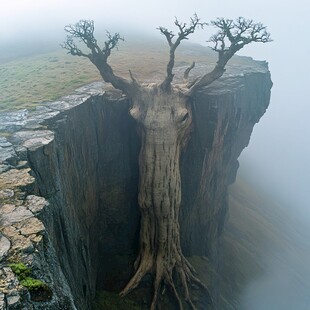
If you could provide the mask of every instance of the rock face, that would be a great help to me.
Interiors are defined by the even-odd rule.
[[[103,93],[101,83],[95,83],[57,102],[50,103],[30,113],[18,113],[18,126],[13,127],[8,114],[0,120],[2,130],[11,133],[5,138],[0,138],[0,200],[1,204],[0,265],[0,309],[90,309],[97,288],[106,287],[112,283],[117,288],[129,279],[116,279],[109,270],[114,257],[135,255],[137,248],[139,225],[139,214],[137,202],[139,138],[136,133],[135,125],[128,113],[129,101],[117,92]],[[196,95],[193,101],[194,128],[188,146],[181,159],[182,193],[182,202],[180,218],[182,247],[185,255],[206,255],[216,270],[219,261],[218,242],[225,220],[227,209],[227,187],[234,181],[238,167],[237,159],[243,148],[247,146],[254,125],[264,113],[269,103],[271,84],[269,73],[266,64],[250,62],[252,66],[244,66],[240,75],[240,68],[231,66],[220,80]],[[33,276],[45,282],[53,292],[51,299],[34,302],[9,267],[9,261],[22,262],[32,267]],[[217,297],[216,283],[211,281],[211,292]],[[132,268],[129,264],[127,275]]]
[[[203,92],[198,93],[193,104],[195,128],[186,151],[183,155],[181,167],[182,175],[182,187],[181,228],[184,252],[188,255],[205,255],[216,260],[218,247],[216,241],[223,227],[227,210],[227,186],[234,182],[239,164],[238,158],[243,149],[248,145],[253,128],[265,111],[269,103],[271,83],[268,74],[257,72],[252,74],[238,75],[226,77],[215,83]]]

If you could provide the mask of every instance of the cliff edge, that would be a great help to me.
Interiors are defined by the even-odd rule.
[[[103,83],[97,82],[78,89],[75,94],[38,107],[33,111],[24,110],[0,115],[0,196],[1,210],[0,229],[0,309],[90,309],[97,289],[120,290],[132,273],[132,260],[137,250],[139,223],[139,213],[137,201],[139,140],[134,123],[128,113],[130,102],[118,92],[113,92]],[[223,297],[219,287],[216,272],[221,266],[219,247],[219,239],[224,225],[228,207],[228,185],[234,182],[238,166],[238,158],[243,149],[247,146],[254,126],[265,112],[269,104],[271,84],[269,69],[265,62],[255,62],[249,58],[236,57],[228,67],[223,77],[196,95],[193,104],[194,128],[189,142],[181,157],[182,203],[180,214],[181,238],[183,251],[186,256],[203,256],[212,271],[207,281],[216,306],[221,308]],[[26,278],[42,281],[34,288],[22,281]],[[206,67],[202,63],[197,69],[196,75]],[[26,275],[19,272],[23,265],[27,268]],[[184,67],[176,68],[176,73],[183,72]],[[233,304],[228,302],[227,309],[234,309]]]

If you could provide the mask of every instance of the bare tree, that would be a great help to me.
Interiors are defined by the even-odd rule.
[[[251,42],[270,42],[270,36],[263,25],[240,17],[236,21],[220,18],[210,23],[218,29],[218,33],[211,37],[210,42],[215,43],[213,48],[218,54],[218,60],[213,70],[192,82],[187,82],[188,74],[195,64],[194,63],[184,72],[185,84],[179,85],[173,85],[175,52],[182,40],[186,40],[197,29],[205,26],[195,14],[188,25],[175,20],[175,24],[178,30],[177,35],[162,26],[157,29],[165,36],[170,48],[170,55],[167,67],[167,74],[163,82],[157,84],[141,85],[135,80],[130,72],[131,81],[115,75],[107,61],[112,51],[122,39],[118,33],[112,35],[107,32],[107,40],[101,48],[94,36],[94,25],[93,21],[82,20],[74,25],[65,26],[65,30],[68,34],[67,39],[63,46],[71,55],[86,57],[97,67],[104,81],[109,82],[117,89],[121,90],[131,99],[132,105],[129,112],[139,125],[141,140],[141,147],[139,159],[140,176],[138,201],[141,213],[140,248],[138,256],[135,262],[135,274],[120,294],[122,297],[137,287],[146,274],[153,274],[154,284],[154,294],[150,309],[156,310],[160,288],[165,285],[170,289],[175,297],[180,309],[184,308],[184,300],[190,308],[196,309],[190,297],[189,284],[193,283],[207,291],[206,287],[195,275],[195,271],[182,253],[180,242],[179,222],[178,218],[181,199],[181,181],[179,165],[180,153],[188,141],[192,118],[190,101],[191,96],[199,89],[210,84],[223,75],[228,60],[240,49]],[[89,53],[84,53],[73,40],[78,39],[89,49]],[[174,281],[177,277],[184,291],[181,295]]]

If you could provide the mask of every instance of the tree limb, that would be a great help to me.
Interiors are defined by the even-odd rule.
[[[160,86],[164,91],[169,91],[171,88],[171,84],[175,75],[172,73],[175,61],[175,52],[177,48],[180,44],[182,40],[187,40],[189,35],[195,32],[198,27],[202,28],[207,24],[202,22],[201,22],[196,13],[191,19],[189,25],[185,23],[180,22],[176,17],[175,24],[179,30],[176,38],[174,43],[172,39],[176,36],[173,32],[168,30],[167,28],[161,27],[158,28],[162,34],[166,37],[168,44],[170,48],[169,56],[169,61],[167,65],[167,75],[165,79]]]
[[[218,53],[218,60],[216,65],[213,70],[192,83],[188,85],[189,91],[186,93],[189,95],[200,88],[208,85],[222,76],[225,71],[225,67],[227,63],[233,56],[237,52],[246,45],[255,42],[267,43],[272,41],[266,27],[261,23],[254,23],[254,21],[240,17],[234,21],[230,19],[218,18],[214,21],[211,21],[211,25],[218,28],[218,32],[212,36],[208,41],[213,43],[212,49]]]
[[[137,91],[139,86],[137,81],[130,82],[123,78],[115,75],[111,67],[107,62],[108,58],[111,54],[111,51],[118,46],[119,42],[124,40],[118,32],[112,35],[107,31],[107,39],[104,43],[103,49],[99,46],[95,37],[94,36],[94,21],[90,20],[81,20],[73,25],[67,25],[64,29],[68,34],[66,40],[61,46],[68,51],[68,53],[74,56],[79,56],[86,57],[96,66],[105,82],[109,82],[117,89],[121,90],[128,95],[132,96]],[[91,51],[88,54],[82,51],[75,42],[76,38],[87,47]]]
[[[186,69],[184,73],[183,78],[185,80],[187,80],[190,72],[195,66],[195,62],[192,62],[191,66]]]

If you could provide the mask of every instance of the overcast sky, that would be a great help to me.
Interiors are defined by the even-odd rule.
[[[126,27],[148,31],[154,31],[158,25],[171,24],[175,15],[185,21],[193,12],[197,12],[202,19],[207,21],[218,16],[231,17],[243,16],[255,19],[267,24],[272,32],[280,39],[291,32],[294,28],[290,21],[298,22],[296,17],[300,17],[300,24],[305,24],[301,17],[307,19],[306,12],[307,5],[305,0],[299,0],[292,2],[282,2],[269,0],[258,0],[254,1],[240,0],[233,1],[223,0],[212,1],[192,0],[188,1],[180,0],[112,0],[89,0],[85,1],[75,0],[12,0],[8,1],[2,1],[0,13],[0,26],[2,38],[14,37],[22,32],[34,32],[47,29],[51,31],[61,31],[65,24],[74,22],[80,19],[93,19],[109,27],[110,24],[121,24]]]

